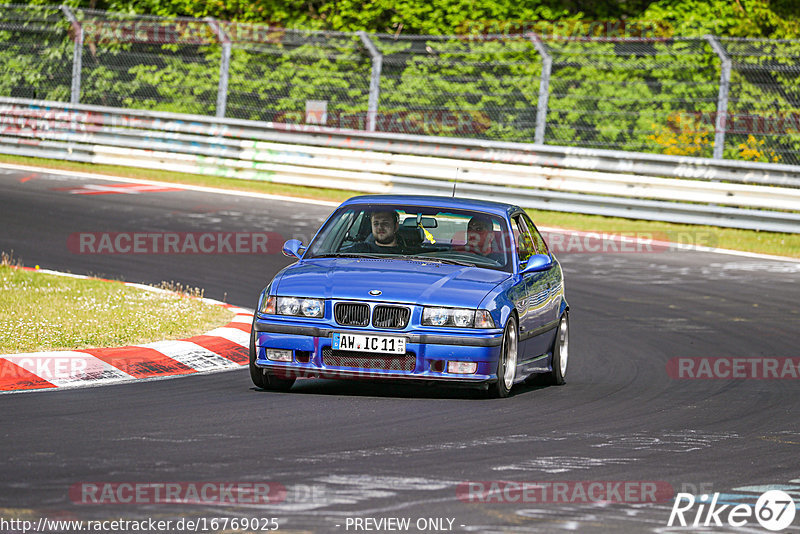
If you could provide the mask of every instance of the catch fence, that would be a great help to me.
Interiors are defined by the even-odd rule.
[[[578,37],[535,33],[446,36],[420,36],[292,30],[261,25],[202,19],[153,17],[56,6],[0,5],[0,96],[293,124],[316,124],[329,127],[401,134],[440,136],[796,165],[800,164],[800,41],[758,40],[709,36],[688,38],[672,35],[668,28],[638,37]]]

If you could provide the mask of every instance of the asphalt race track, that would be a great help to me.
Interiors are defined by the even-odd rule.
[[[800,503],[800,379],[674,379],[666,366],[672,358],[797,358],[800,327],[800,264],[712,253],[660,251],[647,253],[561,254],[571,312],[571,348],[567,383],[564,387],[518,386],[509,399],[483,400],[469,391],[314,379],[297,383],[290,393],[268,393],[253,388],[246,369],[209,375],[85,389],[0,395],[0,517],[11,518],[137,519],[277,518],[280,532],[554,532],[664,532],[681,530],[667,527],[675,492],[718,494],[728,503],[753,503],[768,485],[785,489]],[[307,240],[332,207],[196,191],[106,191],[116,182],[0,169],[0,250],[11,251],[27,265],[148,283],[170,280],[206,289],[206,296],[252,309],[260,289],[289,260],[278,254],[81,254],[67,246],[71,235],[82,232],[272,232]],[[269,484],[275,502],[184,502],[84,503],[74,490],[90,484],[208,483]],[[638,502],[635,495],[615,503],[582,498],[571,490],[594,483],[623,482],[629,488],[649,482],[671,490],[662,502]],[[507,492],[486,500],[463,490],[493,481],[551,483],[570,482],[570,492],[557,499]],[[753,519],[743,528],[711,526],[708,531],[767,532]],[[411,520],[405,531],[379,519]],[[789,531],[800,532],[800,513]],[[697,507],[685,516],[693,521]]]

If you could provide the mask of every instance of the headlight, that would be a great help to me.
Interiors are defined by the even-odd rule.
[[[458,308],[427,307],[423,309],[422,325],[427,326],[445,326],[463,328],[494,328],[495,326],[490,314],[487,310],[478,310]]]
[[[300,311],[300,300],[294,297],[278,297],[277,302],[277,308],[278,314],[283,315],[298,315]]]
[[[261,313],[308,317],[313,318],[320,318],[324,316],[324,301],[319,299],[292,297],[281,297],[269,296],[262,302]]]
[[[318,299],[304,299],[301,303],[301,310],[303,315],[307,317],[322,317],[323,315],[322,311],[323,305],[322,301]]]
[[[422,325],[443,326],[447,324],[449,316],[449,310],[445,308],[424,308],[423,314]]]
[[[460,327],[471,327],[474,323],[474,319],[475,313],[473,310],[459,309],[454,310],[452,315],[455,326]]]

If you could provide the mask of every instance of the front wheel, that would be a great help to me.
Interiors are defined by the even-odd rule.
[[[568,358],[569,354],[568,350],[569,346],[569,324],[568,315],[566,312],[560,319],[552,353],[552,370],[549,376],[549,383],[556,385],[561,385],[565,383],[565,378],[567,370]]]
[[[259,388],[272,391],[288,391],[295,382],[295,378],[284,379],[278,378],[271,374],[266,370],[255,366],[256,356],[255,329],[253,324],[250,337],[249,358],[249,367],[251,379],[254,385]]]
[[[503,398],[508,396],[513,385],[516,375],[516,369],[518,350],[518,331],[516,318],[512,315],[507,322],[504,331],[501,346],[501,353],[498,361],[497,372],[497,381],[489,386],[488,392],[490,397],[499,398]]]

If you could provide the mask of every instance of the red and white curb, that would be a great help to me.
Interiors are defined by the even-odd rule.
[[[203,334],[180,340],[160,341],[139,345],[110,348],[95,348],[66,351],[54,351],[10,354],[0,355],[0,394],[27,391],[99,386],[128,382],[216,372],[242,368],[249,361],[249,342],[253,312],[248,310],[210,299],[201,299],[205,302],[225,307],[235,313],[234,318],[226,325],[214,329]],[[43,273],[82,278],[91,278],[83,276],[47,270],[37,270]],[[165,291],[160,289],[135,283],[118,282],[150,291]]]

